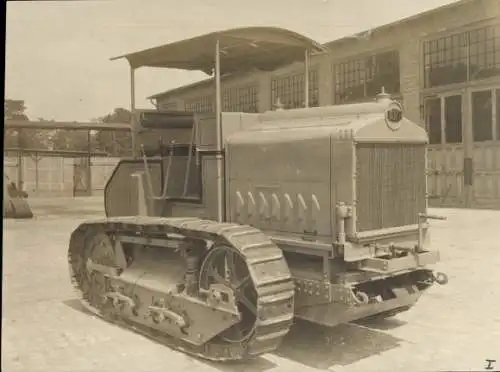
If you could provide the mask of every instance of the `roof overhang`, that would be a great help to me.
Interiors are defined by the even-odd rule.
[[[215,32],[128,54],[112,58],[111,60],[126,58],[132,68],[151,67],[199,71],[212,75],[215,63],[216,44],[219,40],[220,60],[220,71],[221,75],[233,73],[245,73],[256,69],[264,71],[271,71],[298,61],[304,60],[305,50],[309,50],[312,54],[317,53],[328,52],[327,48],[307,37],[282,28],[270,27],[247,27]]]
[[[12,120],[5,120],[4,125],[4,129],[45,129],[82,130],[102,130],[125,131],[131,130],[131,125],[128,123],[109,123],[87,122],[67,122],[45,121],[34,121]]]

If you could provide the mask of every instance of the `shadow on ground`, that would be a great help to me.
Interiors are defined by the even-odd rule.
[[[324,327],[306,322],[298,321],[294,326],[280,348],[275,354],[279,356],[314,368],[327,369],[336,365],[346,366],[368,357],[399,347],[401,340],[372,328],[366,325],[362,326],[355,324],[345,324],[332,328]],[[395,326],[402,325],[400,321],[386,319],[377,323],[391,323]]]
[[[90,197],[68,198],[59,197],[61,198],[28,198],[27,200],[33,212],[35,219],[39,219],[50,218],[48,219],[69,217],[70,218],[78,217],[83,218],[88,218],[104,216],[104,200],[100,197]]]
[[[323,327],[298,320],[285,338],[281,346],[274,354],[280,357],[314,368],[327,369],[336,365],[345,366],[374,355],[399,347],[401,340],[377,330],[378,329],[389,329],[401,326],[405,323],[393,318],[374,322],[364,322],[362,326],[354,324],[341,325],[334,328]],[[217,363],[200,360],[204,363],[223,372],[234,372],[242,370],[252,372],[263,372],[276,367],[274,363],[262,357],[246,361]],[[69,307],[93,316],[77,299],[63,301]]]

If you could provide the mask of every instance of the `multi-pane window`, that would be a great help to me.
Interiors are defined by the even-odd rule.
[[[209,112],[214,112],[214,95],[206,95],[202,96],[196,98],[185,101],[185,111],[192,112],[204,113]]]
[[[473,137],[475,142],[489,141],[493,140],[500,141],[500,89],[489,89],[479,90],[471,92],[471,108],[473,131]]]
[[[289,109],[305,107],[305,76],[303,72],[291,75],[278,77],[273,78],[271,82],[271,106],[274,107],[278,102],[282,104],[285,109]],[[309,107],[319,106],[318,70],[309,70]]]
[[[458,94],[441,97],[426,98],[424,104],[426,128],[429,138],[430,145],[439,144],[455,144],[462,143],[463,139],[463,135],[462,130],[463,126],[462,119],[462,94]]]
[[[163,102],[159,102],[158,107],[160,110],[164,110],[168,111],[170,110],[174,111],[177,110],[177,102],[175,101],[165,101]]]
[[[463,120],[462,108],[463,94],[455,94],[438,97],[425,98],[424,107],[426,127],[429,137],[430,144],[438,144],[461,143],[463,139],[462,126],[463,128],[462,118]],[[470,107],[473,142],[494,141],[500,141],[500,89],[496,88],[487,88],[483,89],[470,91]],[[441,110],[444,109],[443,115]]]
[[[334,65],[335,93],[335,103],[338,104],[362,101],[373,98],[380,93],[383,87],[387,93],[399,95],[400,91],[400,79],[399,56],[398,51],[394,50],[393,51],[383,52],[360,58],[354,58]]]
[[[423,45],[424,61],[424,74],[425,78],[424,85],[427,88],[482,79],[494,76],[500,76],[500,25],[495,25],[443,37],[433,40],[425,41]]]
[[[476,80],[496,76],[500,76],[500,25],[496,25],[473,31],[469,33],[469,68],[470,80]]]
[[[471,97],[473,132],[473,137],[475,142],[486,141],[493,140],[493,100],[492,102],[493,94],[493,90],[483,90],[481,91],[475,91],[471,93]]]
[[[258,87],[253,85],[248,86],[240,87],[235,87],[224,89],[222,97],[222,111],[229,112],[244,112],[253,113],[258,112]]]

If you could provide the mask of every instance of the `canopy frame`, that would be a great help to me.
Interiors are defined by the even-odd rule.
[[[168,68],[187,70],[198,70],[210,75],[213,73],[215,82],[217,154],[217,168],[218,220],[223,222],[223,196],[222,173],[223,167],[221,117],[222,106],[221,75],[245,73],[254,70],[272,71],[299,61],[304,60],[304,79],[305,99],[304,106],[309,108],[309,55],[329,52],[324,46],[307,37],[282,28],[270,27],[248,27],[216,32],[112,58],[112,60],[124,58],[129,62],[130,70],[130,104],[132,113],[136,112],[135,70],[141,67]],[[134,158],[136,145],[134,128],[132,134],[132,145]],[[136,120],[136,115],[132,115],[132,120]],[[137,127],[132,122],[132,128]]]

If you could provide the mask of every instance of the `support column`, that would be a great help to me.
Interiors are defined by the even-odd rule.
[[[136,108],[135,95],[135,69],[131,67],[130,72],[130,80],[131,94],[130,109],[132,114],[131,123],[131,137],[132,157],[135,158],[136,152],[136,123],[135,112]]]
[[[217,150],[216,156],[217,182],[217,218],[219,222],[223,222],[223,205],[225,205],[225,201],[223,197],[223,179],[222,169],[224,165],[223,163],[222,148],[222,139],[221,116],[221,96],[220,61],[220,41],[216,40],[215,57],[215,72],[216,94],[216,122]]]
[[[461,90],[462,98],[462,125],[464,157],[464,162],[463,166],[465,203],[465,208],[471,208],[474,201],[474,189],[473,185],[474,181],[473,156],[474,150],[474,143],[472,123],[472,117],[470,97],[470,91],[466,89]]]
[[[92,153],[91,138],[91,130],[88,130],[87,133],[87,159],[86,170],[87,189],[85,193],[88,197],[92,195],[92,181],[91,160]]]
[[[17,186],[18,190],[23,190],[23,174],[24,162],[23,155],[25,144],[24,132],[22,129],[18,129],[17,132],[18,133],[17,140],[18,144],[17,161]]]
[[[309,107],[309,62],[310,58],[309,51],[307,48],[305,51],[305,61],[304,65],[305,69],[304,74],[304,88],[305,90],[304,95],[305,99],[304,100],[304,107]]]

